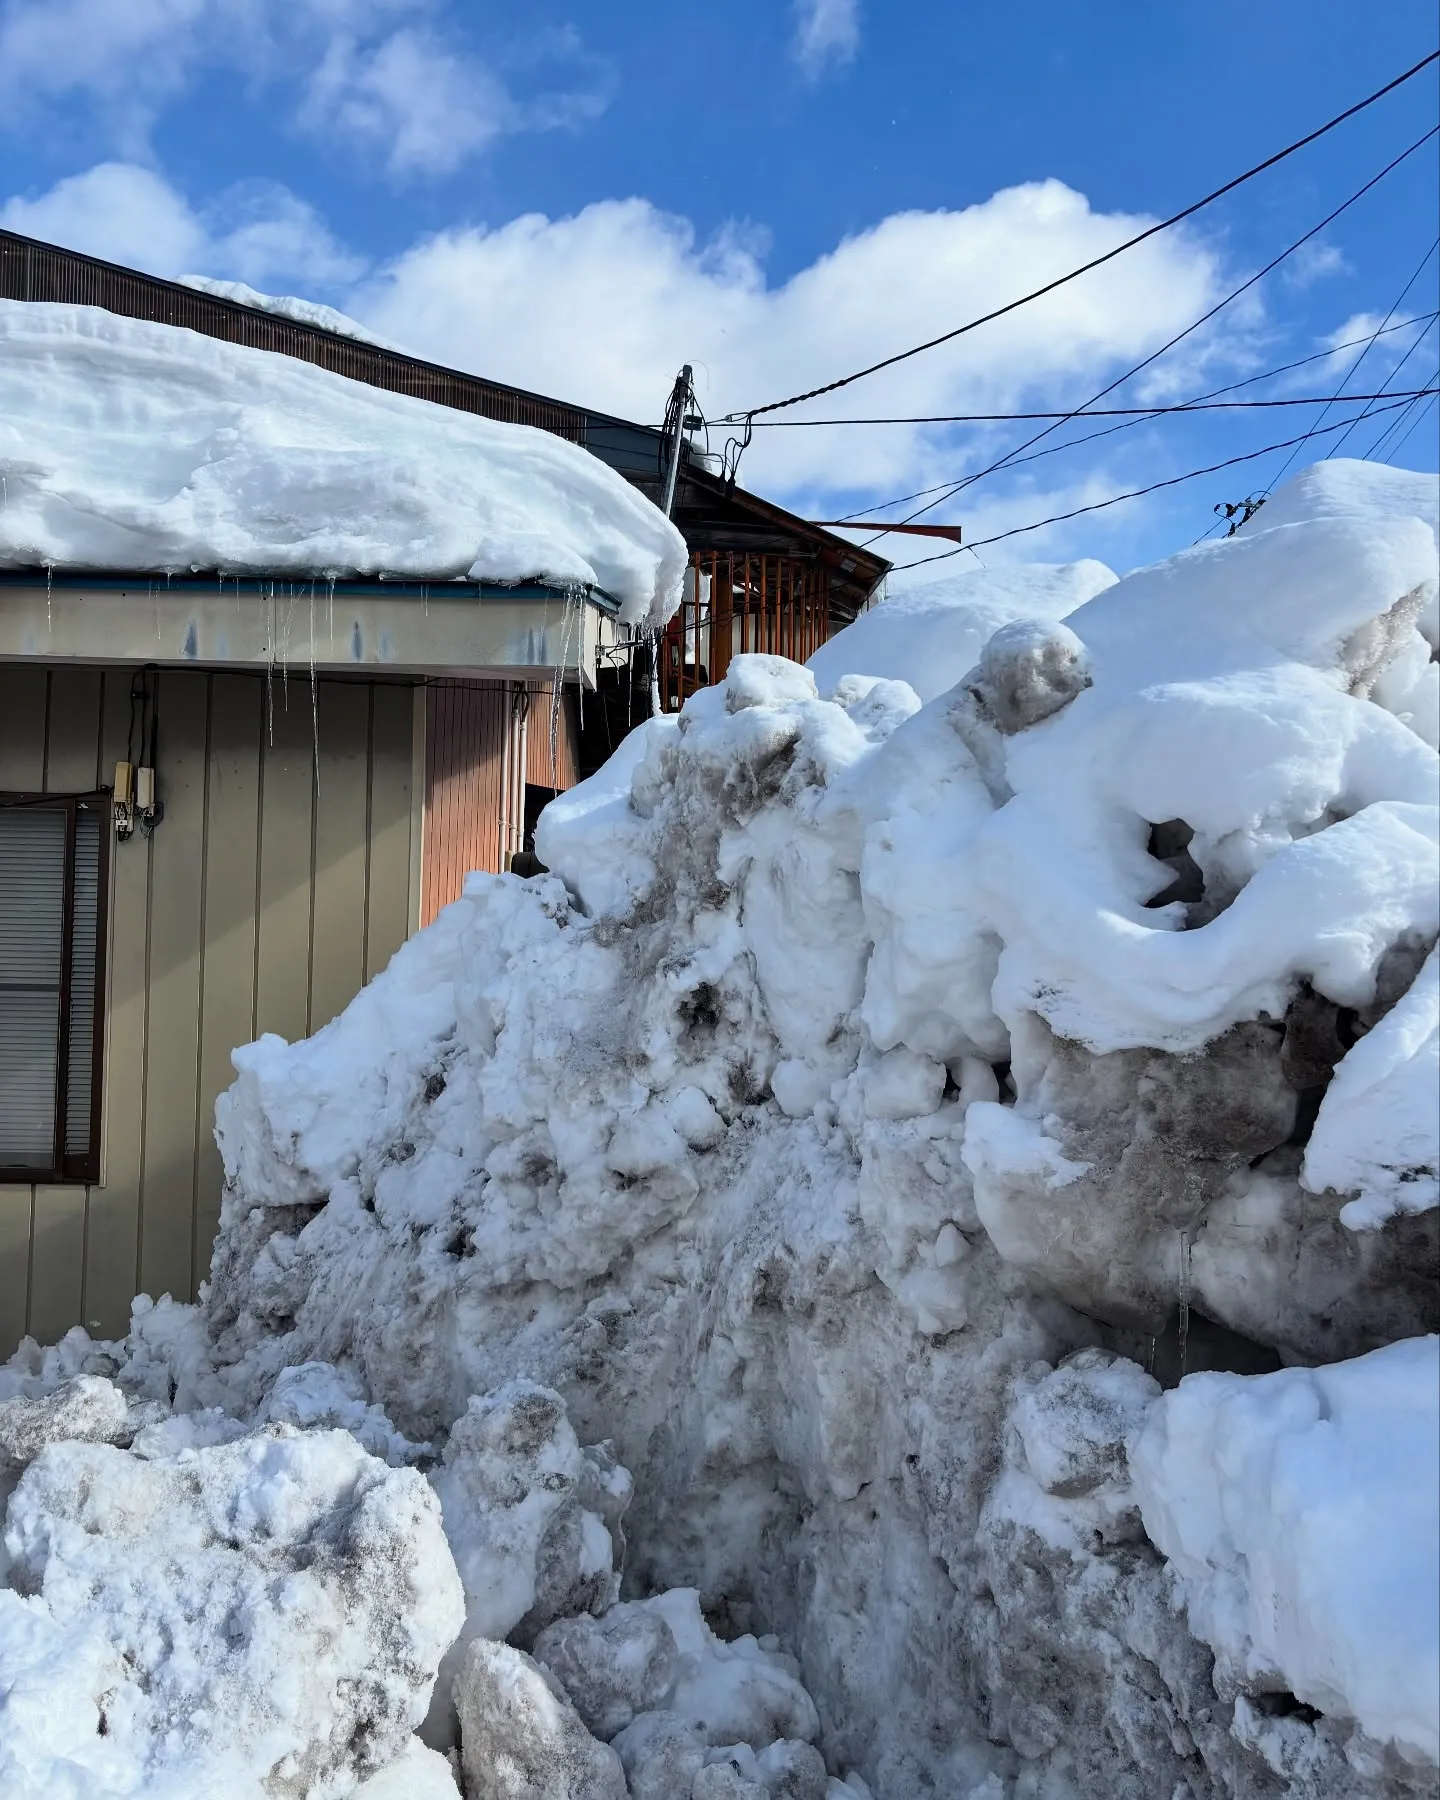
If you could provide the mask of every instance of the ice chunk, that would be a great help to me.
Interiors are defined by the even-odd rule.
[[[625,1775],[617,1752],[590,1736],[568,1699],[529,1656],[508,1646],[478,1638],[470,1643],[455,1681],[455,1698],[460,1720],[462,1766],[470,1800],[628,1800]]]

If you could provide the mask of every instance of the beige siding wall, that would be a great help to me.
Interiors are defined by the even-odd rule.
[[[0,1185],[0,1357],[27,1332],[48,1343],[79,1322],[107,1336],[123,1332],[135,1292],[191,1298],[206,1274],[218,1213],[222,1172],[211,1129],[215,1096],[232,1080],[229,1049],[267,1030],[298,1038],[323,1026],[388,959],[418,920],[419,793],[415,782],[417,690],[399,685],[320,680],[313,699],[305,677],[273,684],[251,675],[166,670],[159,674],[159,788],[166,816],[154,835],[112,845],[102,1182],[94,1187]],[[125,746],[132,670],[0,665],[0,790],[79,792],[109,785]]]

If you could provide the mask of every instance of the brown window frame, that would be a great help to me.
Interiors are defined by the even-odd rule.
[[[56,1083],[55,1134],[50,1168],[0,1163],[0,1184],[93,1185],[100,1182],[105,1051],[106,975],[110,903],[111,795],[103,790],[82,794],[0,792],[0,809],[12,807],[63,812],[67,817],[61,951],[61,976]],[[65,1153],[69,1093],[72,968],[75,915],[75,851],[78,814],[85,810],[100,814],[100,839],[97,904],[94,1007],[91,1054],[90,1136],[84,1154]]]

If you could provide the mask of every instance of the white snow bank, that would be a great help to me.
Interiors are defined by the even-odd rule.
[[[830,695],[843,675],[856,674],[906,682],[925,703],[954,686],[978,663],[983,646],[996,629],[1016,618],[1060,619],[1114,583],[1117,578],[1103,563],[1087,559],[1071,564],[973,568],[890,594],[823,645],[807,662],[822,692]]]
[[[7,502],[0,510],[0,566],[297,577],[351,576],[597,585],[619,601],[626,621],[660,623],[676,605],[687,553],[681,536],[635,488],[589,453],[547,432],[483,419],[355,382],[295,359],[85,307],[0,301],[0,471]]]
[[[1193,1630],[1215,1649],[1220,1677],[1240,1687],[1285,1689],[1326,1713],[1356,1720],[1372,1736],[1432,1762],[1440,1758],[1440,1662],[1436,1626],[1440,1583],[1440,1337],[1401,1342],[1347,1363],[1250,1377],[1198,1373],[1161,1398],[1130,1451],[1130,1466],[1146,1529],[1178,1575]]]
[[[178,277],[180,285],[249,307],[317,327],[333,334],[387,349],[403,348],[375,333],[348,315],[327,305],[294,296],[278,296],[264,293],[243,282],[225,280],[193,274]]]
[[[450,1446],[436,1475],[476,1630],[507,1631],[510,1655],[476,1652],[472,1712],[525,1764],[536,1734],[507,1738],[517,1708],[607,1775],[584,1735],[613,1737],[635,1800],[817,1794],[806,1692],[833,1765],[856,1764],[886,1798],[1054,1792],[1270,1800],[1285,1756],[1311,1770],[1292,1800],[1418,1800],[1425,1773],[1398,1776],[1345,1710],[1247,1725],[1247,1694],[1216,1700],[1210,1655],[1191,1635],[1136,1513],[1124,1442],[1156,1397],[1132,1355],[1155,1333],[1157,1374],[1179,1368],[1176,1308],[1190,1301],[1189,1358],[1333,1360],[1430,1330],[1435,1213],[1394,1210],[1426,1076],[1423,990],[1406,997],[1434,929],[1436,755],[1386,685],[1423,648],[1434,540],[1410,481],[1339,471],[1277,499],[1273,522],[1116,583],[1066,618],[1007,620],[953,689],[922,707],[908,684],[851,672],[822,700],[811,671],[749,656],[545,817],[546,878],[481,877],[328,1027],[303,1045],[269,1038],[236,1053],[237,1081],[217,1110],[228,1192],[204,1309],[137,1308],[123,1380],[160,1401],[326,1422]],[[1218,1426],[1204,1451],[1224,1528],[1255,1467],[1352,1440],[1267,1403],[1235,1477]],[[1342,1191],[1308,1192],[1299,1180],[1307,1120],[1328,1082],[1334,1102],[1316,1157],[1342,1158],[1375,1230],[1344,1230]],[[637,1487],[627,1519],[629,1592],[667,1597],[608,1606],[620,1552],[593,1440],[613,1440]],[[21,1397],[89,1366],[75,1342],[16,1370]],[[1334,1509],[1305,1489],[1273,1534],[1336,1531]],[[804,1689],[766,1638],[774,1629],[803,1661]],[[1291,1373],[1302,1399],[1329,1377]]]
[[[1374,1227],[1397,1212],[1417,1212],[1440,1205],[1440,998],[1440,952],[1433,948],[1413,985],[1386,1016],[1346,1054],[1327,1090],[1304,1156],[1303,1179],[1311,1191],[1361,1194],[1340,1210],[1341,1221],[1353,1228]]]
[[[28,1468],[9,1503],[5,1538],[12,1588],[0,1590],[0,1788],[10,1800],[110,1800],[132,1795],[254,1800],[265,1794],[339,1795],[401,1754],[424,1713],[442,1653],[461,1625],[460,1585],[441,1530],[438,1504],[421,1476],[376,1463],[346,1433],[271,1428],[227,1443],[175,1450],[66,1441],[51,1443]]]

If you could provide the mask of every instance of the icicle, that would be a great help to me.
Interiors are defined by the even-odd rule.
[[[312,738],[315,791],[318,798],[319,770],[318,722],[318,692],[316,672],[315,641],[315,595],[313,579],[310,585],[309,608],[309,627],[310,633],[309,662],[310,693],[312,705]]]
[[[272,580],[268,585],[266,619],[267,624],[266,643],[267,660],[266,675],[267,725],[269,746],[274,747],[274,714],[273,699],[274,685],[273,680],[275,657],[275,635],[276,615],[274,585]]]
[[[334,645],[334,605],[336,578],[332,573],[327,579],[328,634],[331,656],[333,661]]]
[[[1179,1320],[1178,1331],[1180,1375],[1183,1380],[1187,1367],[1187,1354],[1190,1319],[1191,1265],[1191,1238],[1188,1230],[1181,1230],[1179,1234],[1180,1267],[1179,1280]]]
[[[575,615],[578,590],[574,584],[566,586],[560,634],[559,657],[552,674],[549,729],[551,787],[558,790],[558,742],[560,713],[563,695],[563,680],[568,661],[570,633]]]
[[[1145,1369],[1147,1374],[1154,1376],[1157,1352],[1157,1336],[1152,1334],[1148,1337],[1145,1364]]]
[[[52,608],[53,586],[53,563],[46,562],[47,572],[47,633],[53,632],[53,617]]]

